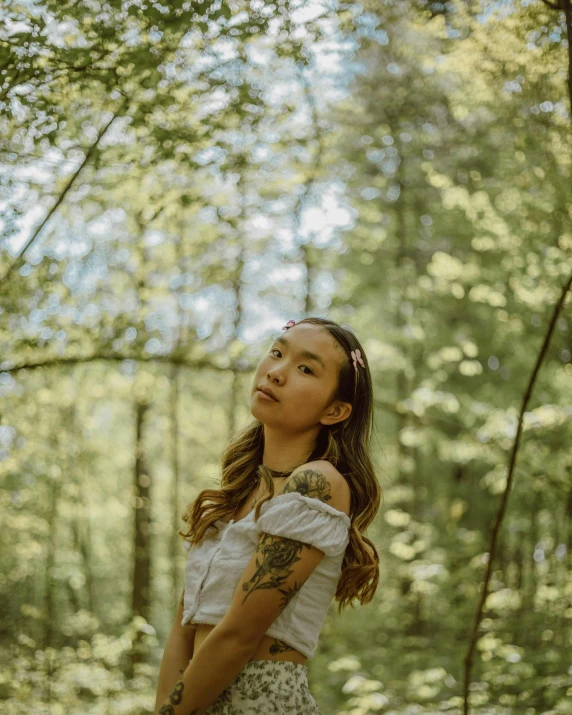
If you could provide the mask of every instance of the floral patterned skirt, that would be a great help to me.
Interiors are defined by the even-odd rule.
[[[308,687],[307,666],[303,664],[287,661],[256,659],[250,660],[230,684],[220,694],[206,711],[204,715],[320,715],[317,704]]]

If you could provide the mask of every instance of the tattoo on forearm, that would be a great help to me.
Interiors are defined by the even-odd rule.
[[[300,560],[300,554],[304,547],[310,548],[310,545],[293,539],[263,533],[256,553],[256,564],[257,568],[254,574],[242,587],[246,594],[243,600],[243,604],[251,593],[259,589],[269,589],[276,588],[284,596],[280,607],[285,608],[289,602],[302,585],[295,582],[293,586],[285,588],[279,588],[293,572],[290,568],[294,563]]]
[[[282,641],[274,638],[274,643],[272,643],[269,650],[270,654],[275,655],[287,651],[294,651],[295,649]]]
[[[290,477],[284,488],[282,493],[298,492],[305,496],[316,498],[322,501],[327,502],[332,498],[330,492],[330,485],[328,481],[320,471],[313,469],[307,469]]]
[[[172,692],[169,696],[169,703],[165,703],[158,711],[160,715],[175,715],[174,705],[178,705],[182,702],[184,685],[181,679],[176,684]],[[199,708],[193,708],[188,715],[195,715],[199,712]],[[182,676],[184,674],[184,670],[180,669],[179,671]]]
[[[169,696],[169,703],[165,703],[159,710],[159,715],[174,715],[175,712],[174,707],[182,702],[184,685],[181,679],[175,685],[173,690]],[[193,712],[198,712],[198,710],[194,710]]]

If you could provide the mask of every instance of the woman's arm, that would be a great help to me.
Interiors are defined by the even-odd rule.
[[[256,652],[260,638],[256,642],[245,639],[242,633],[235,630],[231,630],[224,619],[212,629],[163,703],[158,703],[157,715],[202,715],[226,687],[230,684]]]
[[[181,626],[183,614],[183,591],[172,628],[166,643],[159,672],[156,698],[155,711],[161,706],[186,668],[193,656],[196,627],[186,626]]]

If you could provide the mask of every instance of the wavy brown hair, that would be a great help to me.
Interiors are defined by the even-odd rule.
[[[338,375],[338,384],[332,400],[336,399],[351,403],[352,411],[348,418],[333,425],[324,425],[318,435],[314,449],[307,461],[327,460],[343,475],[351,489],[350,536],[342,564],[342,569],[334,598],[338,603],[338,613],[357,598],[362,605],[370,602],[375,594],[379,579],[379,556],[374,544],[363,534],[378,512],[382,495],[370,455],[374,416],[373,405],[373,387],[370,370],[363,348],[352,330],[331,320],[319,317],[306,317],[295,324],[312,323],[326,329],[343,349],[347,358],[341,362]],[[262,463],[264,440],[263,423],[254,418],[247,426],[231,437],[224,447],[221,458],[222,477],[220,489],[203,489],[188,507],[182,518],[189,526],[188,533],[177,532],[192,544],[200,544],[210,526],[218,530],[216,520],[231,517],[245,501],[260,478],[264,481],[268,494],[257,502],[254,517],[257,521],[263,503],[274,496],[274,485],[271,472]],[[360,349],[365,368],[358,363],[356,372],[350,355],[351,351]]]

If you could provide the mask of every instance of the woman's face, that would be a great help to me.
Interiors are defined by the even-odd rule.
[[[301,323],[288,329],[273,342],[257,367],[253,382],[250,406],[252,414],[264,424],[281,427],[294,431],[303,430],[318,424],[333,424],[347,417],[351,411],[351,404],[332,400],[337,387],[339,366],[345,357],[342,348],[328,331],[321,327],[310,323]],[[257,389],[261,386],[271,389],[278,401],[265,398]]]

